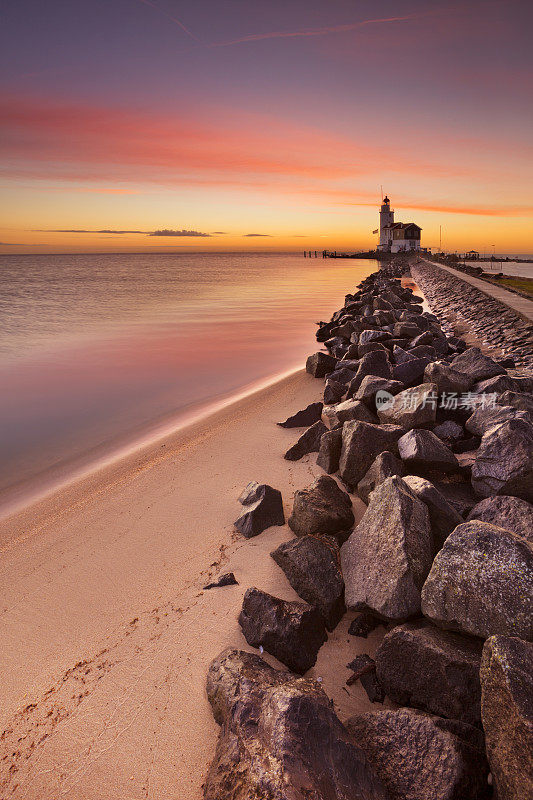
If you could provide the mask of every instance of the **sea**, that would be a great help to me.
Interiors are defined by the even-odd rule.
[[[317,350],[315,321],[327,320],[362,279],[379,267],[376,261],[304,258],[302,254],[212,253],[169,254],[13,255],[0,257],[0,513],[11,513],[22,505],[78,475],[172,431],[303,366],[307,355]]]

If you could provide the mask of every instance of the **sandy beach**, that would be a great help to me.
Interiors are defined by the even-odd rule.
[[[270,529],[253,540],[244,540],[232,527],[240,509],[236,499],[249,480],[269,483],[282,491],[286,513],[290,511],[293,493],[321,473],[313,454],[293,463],[281,457],[300,432],[279,428],[275,423],[320,397],[323,384],[301,371],[59,492],[0,525],[2,604],[1,614],[2,740],[1,796],[33,800],[65,796],[73,800],[200,799],[205,773],[213,755],[218,733],[203,688],[208,664],[227,645],[249,649],[236,622],[245,589],[254,585],[286,599],[298,599],[283,574],[268,553],[292,535],[287,526]],[[353,614],[347,614],[321,651],[312,674],[321,676],[341,718],[372,707],[360,685],[344,687],[337,668],[361,652],[372,653],[384,630],[379,628],[365,641],[346,634]],[[207,580],[232,569],[240,585],[201,591]],[[354,510],[358,519],[365,506],[354,497]]]

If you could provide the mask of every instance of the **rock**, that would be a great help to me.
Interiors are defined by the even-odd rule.
[[[394,325],[393,332],[393,336],[396,338],[406,338],[410,340],[415,338],[420,335],[421,331],[418,325],[411,322],[399,322]]]
[[[441,492],[429,481],[417,476],[409,475],[404,477],[404,481],[419,499],[425,503],[429,513],[435,553],[440,550],[448,536],[463,520],[457,510],[449,503]]]
[[[370,768],[363,752],[336,716],[330,702],[318,682],[275,670],[258,656],[235,650],[226,650],[210,665],[207,683],[207,693],[215,719],[222,726],[215,756],[204,783],[204,800],[349,800],[393,800]]]
[[[345,600],[348,608],[359,608],[363,604],[385,619],[403,620],[420,612],[420,592],[431,566],[432,558],[432,539],[428,512],[426,506],[414,495],[401,478],[393,477],[384,480],[371,494],[368,507],[359,524],[341,549],[341,567],[345,582]]]
[[[238,581],[236,580],[233,572],[229,572],[221,575],[217,580],[208,584],[203,587],[203,590],[209,590],[213,588],[218,588],[227,586],[232,585],[238,585]]]
[[[370,611],[367,610],[360,613],[352,622],[349,627],[348,632],[351,635],[362,638],[367,638],[368,634],[381,625],[383,625],[383,620],[377,617]]]
[[[248,644],[254,647],[262,646],[265,650],[287,666],[294,672],[302,674],[311,668],[316,662],[318,651],[327,638],[323,619],[318,611],[305,603],[284,601],[254,587],[246,590],[239,619],[239,623]]]
[[[514,637],[492,636],[485,642],[480,672],[482,695],[481,705],[483,726],[485,732],[487,753],[499,800],[522,800],[533,797],[533,645]]]
[[[383,639],[376,653],[377,676],[387,696],[398,705],[415,707],[447,718],[460,720],[473,725],[481,725],[479,671],[483,644],[481,640],[442,630],[423,620],[394,627]]]
[[[511,406],[519,410],[526,411],[533,417],[533,397],[529,394],[511,391],[506,391],[499,396],[497,401],[500,406]]]
[[[409,353],[418,358],[427,358],[429,362],[436,360],[438,354],[435,345],[442,340],[434,341],[434,345],[418,345],[409,349]]]
[[[508,391],[515,391],[518,387],[516,381],[508,375],[506,374],[486,379],[476,383],[472,390],[479,394],[499,394]]]
[[[473,384],[472,378],[451,366],[444,361],[435,361],[427,365],[424,372],[424,381],[436,384],[439,393],[465,393],[470,390]]]
[[[380,343],[388,339],[392,338],[390,332],[382,330],[365,330],[361,332],[358,343],[360,345],[365,345],[371,343]]]
[[[438,490],[445,498],[450,505],[464,518],[476,504],[478,500],[472,488],[470,482],[452,483],[436,480],[432,482]]]
[[[391,367],[388,358],[388,353],[382,350],[378,350],[366,354],[361,359],[355,376],[350,382],[348,389],[348,393],[350,397],[356,393],[366,375],[372,375],[388,379],[392,377],[391,372]]]
[[[294,461],[298,460],[308,453],[314,452],[318,452],[320,448],[320,443],[322,435],[328,430],[321,420],[311,426],[302,434],[294,445],[288,449],[284,456],[286,460]]]
[[[285,519],[281,493],[277,490],[268,485],[251,482],[245,489],[239,498],[239,502],[246,508],[234,524],[237,529],[247,538],[256,536],[266,529],[272,526],[280,526],[285,524]]]
[[[283,571],[292,587],[301,598],[320,612],[328,630],[333,631],[345,612],[344,597],[344,583],[340,569],[339,547],[325,538],[307,535],[281,544],[271,555],[274,560]]]
[[[416,356],[409,352],[405,350],[400,346],[395,345],[392,352],[394,363],[398,365],[410,361],[416,360]]]
[[[443,472],[453,472],[459,469],[459,464],[455,455],[434,433],[428,430],[418,430],[411,430],[399,439],[398,448],[400,456],[406,465],[417,470],[437,469]]]
[[[342,426],[346,421],[353,420],[358,420],[373,423],[377,423],[377,419],[375,415],[370,412],[367,406],[363,403],[354,399],[350,399],[336,405],[330,406],[324,406],[322,414],[322,421],[329,430]]]
[[[328,476],[320,476],[309,488],[299,490],[295,493],[292,513],[288,521],[290,527],[296,535],[301,536],[308,534],[323,535],[331,534],[343,541],[347,538],[347,533],[352,527],[354,523],[354,518],[350,496],[340,488],[334,479]]]
[[[429,359],[425,357],[418,357],[395,366],[392,373],[392,377],[396,380],[403,382],[408,387],[413,386],[423,380],[424,372],[426,367],[429,363]]]
[[[326,432],[321,438],[319,451],[316,462],[326,473],[331,474],[338,471],[342,444],[342,429],[338,428],[331,431]]]
[[[533,548],[528,542],[511,532],[488,523],[473,520],[458,526],[447,539],[442,549],[437,555],[422,591],[422,613],[440,626],[485,638],[494,634],[515,635],[527,640],[533,639]]]
[[[345,392],[345,385],[333,379],[328,379],[326,382],[324,392],[324,405],[329,405],[334,404],[340,401]]]
[[[414,338],[411,342],[411,348],[424,345],[431,345],[433,341],[433,337],[432,333],[428,330],[429,331],[425,331]]]
[[[280,427],[288,428],[299,427],[306,427],[311,425],[320,420],[322,412],[323,405],[320,401],[309,405],[304,409],[289,417],[285,422],[277,423]]]
[[[361,358],[368,353],[373,352],[380,350],[384,352],[387,352],[383,344],[375,342],[370,342],[370,343],[357,346],[357,354],[359,358]]]
[[[355,487],[364,476],[377,456],[384,451],[397,452],[397,442],[404,432],[399,426],[391,425],[372,425],[368,423],[355,421],[346,423],[343,427],[341,456],[339,463],[339,473],[341,477],[348,485]]]
[[[464,436],[464,431],[461,425],[452,420],[446,420],[446,421],[437,425],[432,429],[436,436],[447,444],[453,443],[458,441]]]
[[[357,485],[357,493],[363,502],[368,504],[370,495],[377,485],[381,484],[386,478],[394,476],[402,476],[405,471],[403,462],[391,453],[386,451],[378,455],[365,475]]]
[[[335,358],[320,351],[308,357],[306,364],[306,371],[316,378],[321,378],[334,370],[337,362]]]
[[[462,353],[454,357],[451,363],[453,368],[465,374],[474,382],[476,382],[499,375],[505,374],[505,369],[492,359],[484,355],[478,347],[470,347]]]
[[[488,497],[478,503],[469,513],[466,521],[475,520],[483,521],[510,531],[528,540],[533,544],[533,505],[519,498],[512,496],[499,495],[494,497]]]
[[[488,769],[483,746],[483,738],[480,732],[466,724],[441,718],[408,708],[395,710],[388,709],[364,713],[350,718],[347,723],[348,730],[365,752],[367,757],[394,800],[484,800],[490,797],[491,791],[488,781]]]
[[[372,375],[366,375],[359,388],[354,396],[354,400],[363,401],[374,413],[376,409],[375,399],[377,391],[384,391],[392,395],[397,395],[405,387],[400,382],[387,379]]]
[[[482,438],[481,443],[472,472],[472,486],[478,494],[485,497],[495,494],[514,495],[531,502],[533,498],[533,426],[521,419],[513,419],[489,429]]]
[[[383,690],[376,675],[376,666],[375,661],[366,654],[361,654],[351,661],[347,666],[353,673],[346,682],[347,685],[354,685],[359,679],[369,699],[373,703],[377,702],[382,703],[385,697]]]
[[[410,388],[400,392],[389,405],[382,407],[378,410],[378,415],[382,423],[399,425],[407,430],[416,427],[422,427],[435,422],[438,399],[436,385],[432,383],[425,383],[414,388]]]
[[[466,430],[475,435],[482,436],[491,428],[511,419],[522,419],[531,425],[533,424],[533,418],[526,412],[514,408],[510,406],[506,406],[494,405],[496,406],[486,408],[480,407],[475,410],[465,423]]]

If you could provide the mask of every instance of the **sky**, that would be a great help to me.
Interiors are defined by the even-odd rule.
[[[440,230],[444,249],[508,253],[533,253],[532,136],[533,97],[532,4],[529,0],[268,0],[194,0],[0,0],[0,253],[237,250],[368,249],[375,246],[381,190],[390,197],[398,221],[414,221],[422,227],[422,245],[438,247]]]

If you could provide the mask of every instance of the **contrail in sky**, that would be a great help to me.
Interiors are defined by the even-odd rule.
[[[370,19],[348,24],[312,29],[303,29],[296,31],[284,31],[259,34],[253,34],[232,40],[210,44],[208,47],[224,47],[244,43],[277,38],[289,38],[312,37],[354,30],[368,25],[386,23],[390,23],[404,21],[420,17],[422,14],[412,14],[404,16],[385,18]]]
[[[148,6],[153,8],[157,11],[165,16],[176,24],[192,39],[199,44],[203,44],[203,42],[196,36],[178,19],[169,14],[164,10],[150,0],[140,0],[138,1]]]

